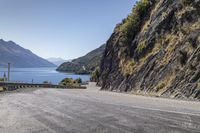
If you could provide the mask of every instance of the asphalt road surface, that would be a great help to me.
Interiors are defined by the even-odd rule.
[[[108,92],[103,92],[98,90],[99,88],[95,87],[94,84],[90,84],[88,90],[75,90],[53,89],[23,89],[8,93],[0,93],[0,133],[191,133],[200,133],[200,102],[194,102],[174,100],[155,98]]]

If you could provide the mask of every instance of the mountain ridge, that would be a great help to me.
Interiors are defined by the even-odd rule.
[[[0,39],[0,66],[7,66],[7,63],[11,63],[11,66],[14,67],[18,68],[35,67],[55,67],[55,65],[38,56],[28,49],[26,49],[24,48],[12,41],[5,41],[2,39]]]

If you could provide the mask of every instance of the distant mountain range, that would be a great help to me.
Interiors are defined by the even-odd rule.
[[[45,59],[52,63],[56,65],[57,66],[58,66],[65,62],[72,61],[70,60],[65,60],[59,57],[58,58],[53,57]]]
[[[5,41],[1,39],[0,40],[0,66],[7,66],[7,63],[11,63],[12,68],[13,67],[22,68],[41,67],[55,67],[56,65],[36,55],[29,50],[27,49],[25,49],[15,43],[16,42],[10,41]]]
[[[57,71],[68,72],[70,73],[83,74],[91,73],[93,71],[98,67],[99,67],[100,62],[102,55],[103,57],[103,53],[105,49],[106,44],[105,46],[105,44],[96,49],[90,52],[84,56],[80,57],[69,62],[69,61],[62,64],[57,68]]]

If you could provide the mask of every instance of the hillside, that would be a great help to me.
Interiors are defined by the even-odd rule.
[[[102,90],[107,90],[125,92],[131,92],[137,94],[158,96],[175,98],[200,99],[200,23],[200,0],[141,0],[133,9],[131,14],[121,23],[117,25],[113,33],[107,42],[106,47],[100,67],[100,80],[99,84],[102,85]]]
[[[55,67],[55,65],[36,55],[29,50],[25,49],[21,47],[15,43],[11,41],[9,41],[7,42],[1,39],[0,42],[0,66],[3,67],[7,66],[8,61],[10,64],[11,62],[11,66],[14,67],[22,68],[37,67]]]
[[[105,49],[105,44],[96,49],[90,52],[84,56],[78,58],[73,60],[70,62],[66,62],[60,65],[57,69],[57,71],[67,72],[72,73],[84,74],[91,73],[93,71],[99,66],[101,58]]]

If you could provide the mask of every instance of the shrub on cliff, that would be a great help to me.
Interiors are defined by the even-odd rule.
[[[142,0],[138,2],[137,2],[135,6],[132,10],[132,13],[128,16],[126,20],[124,20],[122,25],[121,25],[120,29],[122,33],[122,40],[126,45],[130,44],[135,35],[139,32],[140,28],[141,28],[142,22],[145,16],[143,15],[148,14],[148,12],[152,4],[152,1],[150,0]]]
[[[185,51],[181,50],[179,51],[180,55],[180,59],[178,60],[180,60],[180,64],[183,66],[187,63],[188,57],[188,53]]]

